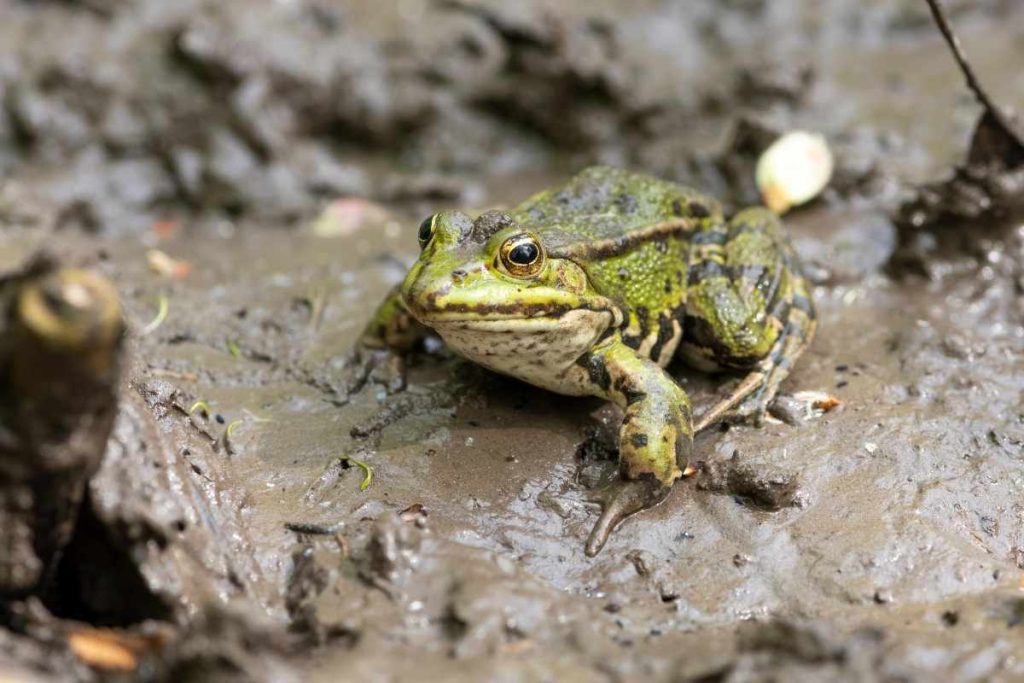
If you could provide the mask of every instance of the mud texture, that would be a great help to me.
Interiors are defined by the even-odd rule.
[[[22,680],[96,680],[115,675],[151,680],[1009,681],[1024,678],[1024,214],[1019,203],[1021,157],[1017,133],[987,124],[921,2],[605,2],[419,1],[393,3],[113,0],[0,2],[0,272],[17,275],[42,248],[67,268],[89,268],[116,283],[128,323],[124,364],[110,437],[45,580],[3,600],[0,671]],[[415,227],[427,210],[511,204],[594,161],[625,165],[700,186],[733,206],[753,200],[752,164],[776,133],[798,126],[825,132],[837,158],[837,174],[822,200],[785,217],[815,285],[821,331],[782,390],[826,392],[840,402],[824,415],[788,402],[764,428],[730,426],[697,438],[698,468],[661,506],[626,521],[597,558],[585,558],[583,542],[597,515],[587,494],[615,476],[616,410],[598,401],[555,396],[475,368],[432,345],[410,358],[410,386],[401,394],[345,391],[343,357],[375,305],[415,256]],[[1024,106],[1024,15],[1018,2],[945,2],[975,68],[1002,107]],[[700,411],[734,381],[673,369]],[[83,645],[112,641],[129,666],[125,675]]]

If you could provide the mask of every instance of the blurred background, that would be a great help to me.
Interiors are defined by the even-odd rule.
[[[627,165],[749,201],[751,187],[726,152],[758,147],[762,132],[802,126],[827,133],[840,148],[837,190],[849,195],[881,161],[887,174],[919,179],[957,160],[976,112],[951,60],[935,56],[939,38],[922,0],[805,0],[516,2],[401,0],[376,4],[322,0],[231,1],[92,0],[53,2],[4,1],[0,8],[0,178],[17,180],[52,203],[55,224],[112,233],[136,233],[169,216],[248,218],[279,226],[313,215],[325,199],[354,195],[387,202],[483,204],[510,201],[521,194],[512,178],[531,188],[590,162]],[[1012,66],[1024,34],[1019,4],[1011,0],[948,1],[947,6],[977,67],[1008,104],[1018,104],[1024,75]],[[0,211],[12,211],[9,181]]]

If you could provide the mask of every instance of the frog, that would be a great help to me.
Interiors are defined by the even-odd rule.
[[[620,410],[618,478],[592,496],[602,510],[585,544],[585,555],[595,557],[626,518],[661,503],[692,462],[695,435],[721,422],[761,423],[795,361],[812,341],[817,324],[810,286],[779,215],[756,205],[726,216],[720,202],[690,187],[629,170],[596,165],[585,169],[561,186],[539,192],[511,209],[486,211],[475,217],[458,210],[438,211],[418,224],[419,257],[375,312],[350,353],[351,388],[357,390],[371,380],[397,392],[404,387],[404,357],[427,337],[436,334],[451,351],[485,368],[562,395],[598,397],[618,405]],[[736,386],[696,418],[688,394],[666,369],[675,358],[697,371],[736,374]]]

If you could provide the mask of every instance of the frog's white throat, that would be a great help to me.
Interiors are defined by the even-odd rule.
[[[587,377],[576,361],[591,348],[612,323],[613,317],[609,311],[576,309],[558,316],[511,319],[469,319],[449,321],[430,321],[430,325],[453,351],[484,367],[559,393],[578,395],[590,393]]]

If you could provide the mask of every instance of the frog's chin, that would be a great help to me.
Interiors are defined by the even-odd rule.
[[[563,394],[580,395],[588,393],[590,388],[585,371],[576,363],[580,356],[591,349],[613,322],[613,314],[606,310],[575,309],[556,315],[511,318],[467,317],[456,319],[423,321],[433,328],[452,350],[487,368]]]

